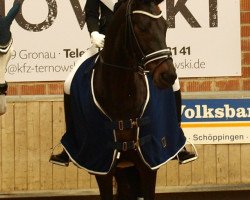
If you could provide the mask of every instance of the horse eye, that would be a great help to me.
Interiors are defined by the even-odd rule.
[[[148,30],[148,27],[144,25],[141,24],[137,26],[140,31],[145,32]]]

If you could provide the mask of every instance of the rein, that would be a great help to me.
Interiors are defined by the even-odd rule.
[[[111,64],[106,62],[105,62],[101,54],[100,55],[100,62],[105,65],[116,68],[129,71],[138,72],[138,73],[143,75],[145,73],[149,73],[149,71],[144,69],[145,68],[139,67],[141,66],[137,66],[130,68],[126,66],[120,65]]]
[[[132,67],[123,66],[121,65],[111,64],[104,61],[102,56],[100,53],[100,62],[105,65],[125,70],[134,71],[132,72],[137,72],[140,74],[150,73],[148,72],[150,71],[146,70],[146,65],[157,60],[164,59],[164,60],[159,63],[156,67],[166,60],[171,59],[172,59],[172,53],[168,49],[164,49],[158,50],[149,54],[145,55],[139,43],[134,30],[132,23],[131,15],[134,14],[140,14],[145,15],[153,19],[157,19],[163,17],[162,12],[159,13],[161,14],[155,15],[154,14],[141,10],[135,10],[131,12],[131,8],[132,0],[129,0],[127,7],[126,15],[127,15],[127,26],[132,34],[135,40],[137,46],[142,56],[142,57],[138,63],[137,66]]]

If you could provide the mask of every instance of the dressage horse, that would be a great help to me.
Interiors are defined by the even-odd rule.
[[[138,139],[137,136],[137,126],[136,121],[140,116],[144,108],[147,95],[146,83],[144,73],[152,73],[154,84],[161,89],[167,88],[172,86],[176,78],[176,74],[174,66],[165,42],[166,40],[167,23],[163,18],[157,5],[157,1],[130,0],[120,6],[120,7],[115,13],[114,18],[106,35],[104,48],[101,54],[101,60],[95,65],[94,82],[94,88],[97,101],[104,112],[114,121],[119,121],[122,127],[122,120],[131,119],[131,128],[127,129],[119,128],[116,132],[117,141],[123,144],[119,162],[132,162],[138,170],[142,190],[141,193],[145,200],[153,200],[155,191],[156,171],[148,168],[143,162],[136,147]],[[96,175],[96,177],[100,190],[102,200],[111,199],[112,193],[112,174],[117,175],[118,183],[118,192],[124,192],[126,186],[119,188],[119,184],[122,184],[122,177],[119,173],[123,173],[121,169],[117,174],[115,170],[106,176]],[[128,149],[128,144],[132,144],[131,141],[135,141],[135,147]],[[128,174],[128,176],[137,176],[136,171],[135,174]],[[131,181],[136,181],[135,178]]]
[[[153,200],[155,195],[155,186],[157,169],[175,156],[185,144],[185,140],[177,121],[175,103],[172,87],[177,77],[171,56],[166,45],[166,37],[167,25],[158,6],[163,0],[128,0],[122,2],[114,14],[112,22],[107,31],[103,50],[93,58],[95,62],[92,69],[86,72],[85,67],[80,67],[73,80],[71,90],[72,114],[73,112],[71,129],[62,137],[62,144],[69,155],[73,163],[95,175],[99,187],[101,200],[113,200],[113,176],[117,183],[117,198],[121,200],[136,200],[138,195],[147,200]],[[94,100],[84,107],[80,104],[90,99]],[[90,86],[82,92],[81,85]],[[94,112],[99,115],[93,117]],[[178,137],[172,140],[172,136]]]

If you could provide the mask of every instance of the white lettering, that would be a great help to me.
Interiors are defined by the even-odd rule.
[[[196,110],[196,114],[195,118],[202,118],[201,115],[201,110],[200,105],[195,105]]]
[[[207,105],[202,105],[203,111],[203,118],[214,118],[214,116],[212,112],[215,110],[212,108],[208,108]]]
[[[186,109],[185,114],[186,118],[187,118],[191,119],[195,117],[195,111],[192,109]]]
[[[224,113],[224,109],[222,108],[216,108],[215,111],[215,118],[223,118],[225,116]]]
[[[244,108],[237,108],[236,113],[236,117],[239,118],[246,118],[247,116],[247,114]]]
[[[225,109],[225,112],[226,118],[231,118],[235,117],[236,112],[234,108],[230,108],[228,104],[226,104],[224,105]]]

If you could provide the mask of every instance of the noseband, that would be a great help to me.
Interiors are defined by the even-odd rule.
[[[158,60],[165,59],[159,63],[161,63],[165,60],[170,59],[172,59],[172,52],[167,49],[163,49],[157,50],[149,54],[145,54],[142,49],[139,43],[135,33],[133,25],[131,16],[134,14],[140,14],[145,15],[153,19],[158,19],[162,17],[162,12],[159,13],[161,14],[155,15],[154,14],[141,10],[135,10],[131,12],[131,8],[132,0],[129,0],[127,7],[126,14],[127,18],[127,22],[126,22],[128,30],[127,29],[126,33],[131,33],[136,43],[136,45],[142,57],[141,58],[138,62],[137,66],[131,68],[124,66],[119,65],[115,65],[104,62],[102,56],[100,56],[100,60],[103,64],[114,67],[122,69],[135,71],[143,74],[148,72],[150,71],[146,70],[146,65],[157,60]]]

